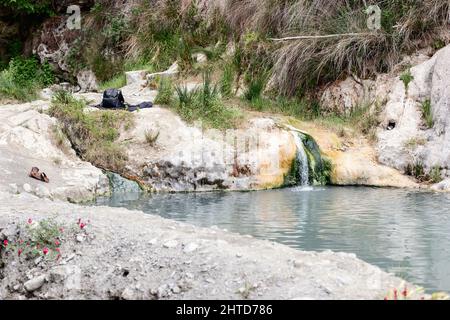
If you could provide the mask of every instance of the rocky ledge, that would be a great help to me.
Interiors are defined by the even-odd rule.
[[[244,298],[257,299],[382,299],[388,290],[400,285],[402,280],[386,273],[356,258],[353,254],[326,252],[321,253],[300,251],[275,243],[233,234],[217,228],[205,229],[126,209],[102,207],[85,207],[59,201],[43,200],[29,194],[12,195],[0,192],[0,241],[8,239],[11,247],[19,238],[23,227],[29,219],[36,221],[52,217],[68,230],[60,249],[61,257],[57,260],[48,258],[28,259],[4,248],[0,253],[0,299],[240,299]],[[70,236],[69,232],[80,218],[89,222],[81,234]]]
[[[68,140],[60,131],[57,120],[41,112],[49,106],[49,101],[34,101],[36,102],[16,105],[7,105],[1,106],[0,121],[0,191],[8,191],[14,194],[19,193],[29,193],[45,198],[66,200],[74,202],[85,201],[100,195],[109,194],[109,183],[107,178],[101,170],[86,162],[81,161],[74,152]],[[50,180],[49,184],[30,178],[28,175],[32,167],[38,167],[40,171],[46,173]]]

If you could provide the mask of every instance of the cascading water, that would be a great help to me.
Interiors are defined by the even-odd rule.
[[[293,135],[297,150],[297,155],[296,159],[298,167],[298,175],[299,175],[298,179],[298,184],[302,186],[308,186],[309,184],[309,167],[308,158],[303,141],[299,132],[295,131],[291,131],[292,135]]]

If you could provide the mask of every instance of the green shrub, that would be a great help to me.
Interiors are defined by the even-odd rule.
[[[16,57],[11,60],[7,69],[3,70],[0,74],[0,98],[10,98],[22,101],[31,101],[37,97],[37,90],[54,83],[55,79],[52,67],[46,62],[41,65],[37,59],[33,57],[32,58]]]
[[[227,107],[221,99],[219,94],[219,90],[217,85],[212,84],[209,73],[205,73],[203,76],[203,87],[190,91],[185,87],[177,86],[176,88],[177,100],[173,103],[175,109],[184,120],[191,122],[199,119],[204,125],[215,128],[222,129],[235,127],[242,115],[236,108]]]
[[[408,91],[409,85],[414,79],[414,78],[411,73],[411,70],[409,69],[403,73],[400,77],[400,80],[402,80],[405,86],[406,91]]]
[[[160,79],[158,89],[158,93],[155,99],[155,104],[166,105],[170,105],[173,99],[174,95],[174,88],[173,84],[171,80],[164,77]]]
[[[235,70],[233,65],[231,64],[226,64],[223,71],[220,81],[220,90],[222,97],[228,98],[228,97],[232,96],[234,87],[235,74]]]
[[[422,163],[418,161],[415,162],[411,164],[408,164],[406,168],[405,173],[406,174],[413,177],[417,179],[418,181],[423,182],[427,180],[427,177],[425,173],[424,167]]]
[[[442,181],[443,179],[441,174],[441,170],[440,166],[434,166],[431,170],[429,175],[430,177],[430,182],[433,183],[438,183]]]
[[[46,246],[51,248],[55,248],[55,240],[61,239],[62,235],[61,228],[63,227],[57,223],[54,219],[45,219],[38,222],[36,226],[30,226],[30,224],[27,224],[27,228],[30,238],[32,244],[40,244],[41,247]]]
[[[16,12],[31,14],[47,13],[48,14],[52,13],[52,0],[3,0],[1,5],[12,8]]]
[[[130,29],[128,23],[127,19],[122,15],[107,15],[105,21],[104,27],[102,31],[103,36],[108,42],[112,44],[116,44],[128,35]]]
[[[0,99],[13,99],[21,101],[31,101],[37,99],[37,89],[34,85],[30,85],[25,87],[18,84],[14,81],[13,75],[11,71],[7,69],[0,72]]]
[[[261,98],[263,92],[265,87],[266,82],[264,78],[260,77],[255,79],[249,80],[249,83],[247,88],[244,94],[244,98],[249,101],[253,101],[253,100]]]
[[[110,88],[121,88],[126,85],[126,77],[124,73],[122,73],[114,77],[110,80],[103,82],[99,84],[99,89],[103,91]]]
[[[431,102],[428,98],[427,100],[423,102],[422,107],[422,114],[426,124],[428,128],[432,128],[434,124],[433,116],[432,113]]]
[[[231,33],[226,33],[226,28],[223,17],[215,11],[210,13],[206,20],[197,5],[197,1],[189,1],[186,7],[183,2],[178,0],[160,0],[157,5],[148,5],[144,0],[136,11],[137,13],[132,20],[134,33],[127,42],[127,57],[142,57],[153,62],[157,70],[164,70],[177,60],[182,70],[190,69],[194,64],[192,53],[203,52],[213,61],[219,58],[224,49],[224,45],[216,45],[221,39],[224,44]]]

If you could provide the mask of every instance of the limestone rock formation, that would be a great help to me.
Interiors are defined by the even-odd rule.
[[[93,71],[91,70],[83,70],[77,73],[77,81],[81,92],[89,92],[96,91],[98,90],[98,86],[97,79]]]
[[[2,111],[0,115],[0,190],[16,193],[31,193],[44,198],[60,199],[76,202],[89,200],[98,195],[104,195],[109,193],[109,185],[107,177],[101,171],[90,164],[82,161],[78,158],[65,137],[58,132],[56,119],[50,117],[40,111],[47,107],[48,103],[41,101],[19,105],[10,105],[2,106]],[[38,167],[41,172],[45,172],[50,180],[49,184],[30,178],[28,174],[32,167]]]
[[[141,110],[135,114],[135,126],[131,131],[122,133],[121,139],[127,142],[126,146],[130,160],[127,166],[129,174],[140,177],[147,184],[157,191],[202,191],[218,189],[239,190],[262,189],[282,186],[296,155],[296,148],[292,136],[288,131],[278,128],[273,120],[262,118],[251,119],[247,127],[243,129],[230,130],[223,132],[216,130],[204,130],[196,126],[189,126],[170,110],[157,108]],[[146,143],[145,134],[150,130],[160,135],[153,146]]]
[[[378,131],[378,140],[377,149],[380,163],[405,171],[412,166],[420,166],[428,173],[435,168],[441,171],[442,177],[449,176],[450,156],[450,123],[448,115],[450,111],[450,64],[450,45],[439,51],[430,59],[410,69],[413,78],[407,89],[402,80],[398,77],[389,98],[383,116],[382,126]],[[425,108],[427,104],[432,108],[428,115]],[[424,118],[428,116],[428,123]]]

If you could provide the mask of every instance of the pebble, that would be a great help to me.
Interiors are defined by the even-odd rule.
[[[30,193],[32,190],[31,186],[28,184],[26,182],[23,186],[24,191],[28,193]]]
[[[34,260],[34,264],[37,265],[43,260],[43,257],[41,256],[39,257]]]
[[[17,184],[9,184],[9,188],[11,193],[16,194],[20,193],[19,192],[19,190]]]
[[[165,245],[162,245],[166,248],[176,248],[174,247],[178,246],[178,241],[174,240],[171,240],[169,241],[163,244]]]
[[[40,186],[36,188],[35,191],[36,196],[40,197],[41,198],[49,198],[51,197],[51,193],[50,192],[46,187]]]
[[[41,288],[45,281],[45,275],[41,275],[39,276],[34,278],[26,282],[25,282],[24,286],[25,288],[28,292],[32,292],[40,288]]]
[[[66,263],[70,261],[75,258],[76,254],[72,254],[69,256],[68,257],[65,261]]]
[[[123,300],[134,300],[134,290],[130,288],[127,288],[122,292],[121,297]]]
[[[78,234],[76,237],[76,241],[80,243],[84,242],[85,238],[85,236],[81,234]]]
[[[172,290],[173,293],[177,294],[181,293],[181,290],[177,285],[173,287]]]
[[[193,252],[198,249],[199,245],[195,243],[188,243],[190,244],[186,245],[183,251],[186,253],[190,253]]]
[[[303,264],[305,263],[300,262],[302,261],[294,260],[293,264],[295,268],[300,268],[305,265]]]

